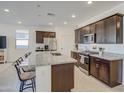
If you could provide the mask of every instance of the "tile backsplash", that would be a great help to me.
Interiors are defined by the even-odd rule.
[[[84,50],[89,49],[90,50],[94,50],[98,51],[99,49],[99,47],[105,48],[104,52],[105,51],[106,52],[110,52],[115,53],[124,54],[124,44],[94,44],[96,45],[92,44],[78,44],[78,49],[80,50]],[[97,49],[93,49],[94,45],[96,48]]]

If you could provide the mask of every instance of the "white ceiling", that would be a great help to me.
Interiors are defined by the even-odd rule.
[[[54,26],[57,26],[64,25],[63,22],[66,21],[67,21],[69,26],[74,26],[91,18],[97,15],[122,3],[122,1],[94,1],[92,5],[88,5],[86,1],[0,1],[0,23],[7,24],[17,24],[18,21],[22,21],[22,24],[20,25],[33,26],[44,26],[48,25],[49,22],[53,22]],[[6,8],[10,10],[10,13],[7,14],[2,10]],[[47,13],[54,13],[55,15],[54,17],[48,16],[47,17]],[[77,16],[75,19],[70,17],[73,13],[74,14]],[[40,5],[40,7],[37,7],[37,5]],[[37,16],[40,14],[42,16]]]

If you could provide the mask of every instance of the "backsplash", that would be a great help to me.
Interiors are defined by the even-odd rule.
[[[95,43],[97,49],[96,50],[97,52],[100,46],[101,47],[105,48],[104,52],[105,50],[105,52],[109,52],[121,54],[124,54],[124,44],[96,44]],[[88,50],[94,50],[93,48],[94,46],[94,44],[78,44],[78,49],[81,50],[90,49]]]

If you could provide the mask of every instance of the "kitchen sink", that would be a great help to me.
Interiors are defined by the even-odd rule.
[[[63,54],[59,53],[50,53],[54,56],[61,56]]]

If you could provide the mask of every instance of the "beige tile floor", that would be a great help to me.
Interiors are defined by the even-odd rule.
[[[75,68],[75,88],[71,91],[80,92],[92,92],[90,91],[97,92],[115,92],[113,91],[118,92],[124,91],[124,86],[122,85],[112,88],[109,87],[103,83],[96,79],[91,76],[88,76],[83,73],[76,67]],[[0,92],[17,92],[19,89],[19,85],[20,83],[17,76],[15,68],[11,65],[13,64],[8,63],[6,64],[0,64]],[[33,91],[30,89],[29,90],[25,90],[29,92],[29,91]]]

